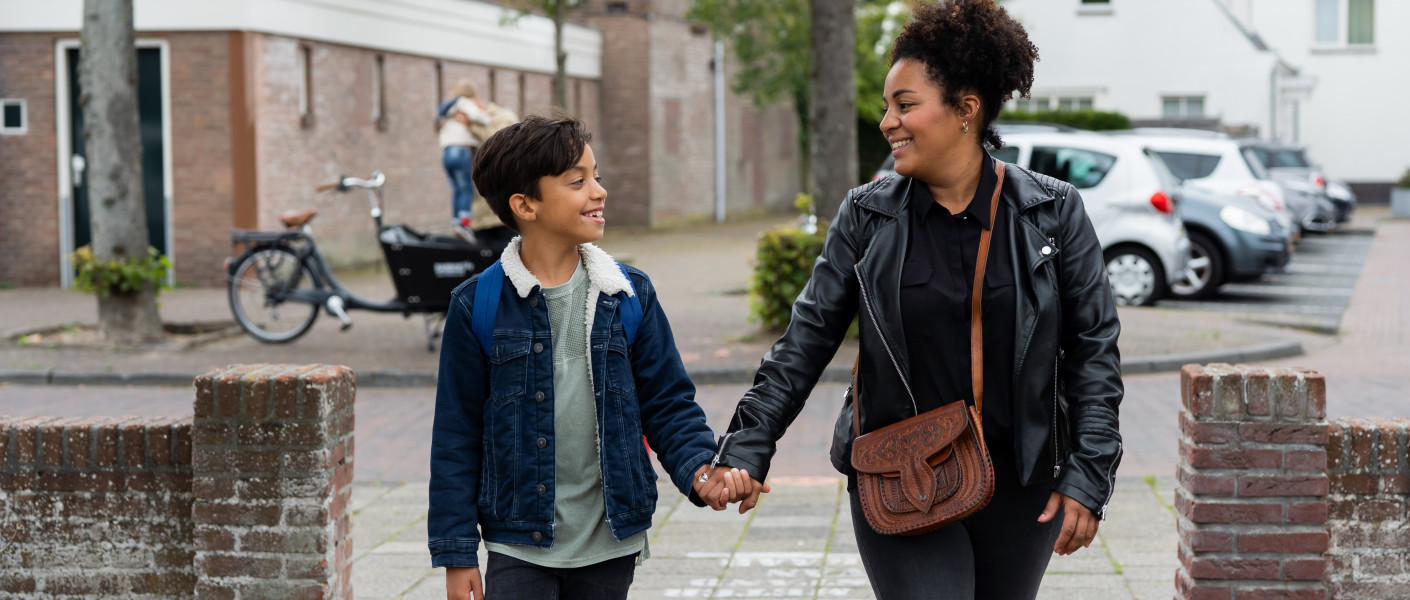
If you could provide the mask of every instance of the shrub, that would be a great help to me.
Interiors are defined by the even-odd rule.
[[[1410,168],[1408,168],[1397,183],[1397,187],[1401,189],[1410,189]]]
[[[71,258],[75,271],[74,287],[80,292],[89,293],[96,292],[105,298],[114,293],[129,293],[137,290],[147,283],[153,284],[156,294],[168,288],[166,279],[171,267],[168,257],[159,253],[155,248],[149,247],[147,257],[133,257],[121,261],[114,259],[103,263],[95,259],[90,245],[76,249]]]
[[[1089,130],[1117,130],[1130,128],[1130,122],[1128,117],[1118,112],[1087,110],[1068,111],[1050,110],[1037,111],[1033,112],[1004,110],[999,115],[999,120],[1012,121],[1038,121],[1059,124]]]
[[[784,328],[790,322],[792,305],[808,281],[814,262],[821,253],[826,229],[811,234],[793,226],[781,226],[765,231],[760,235],[753,275],[750,283],[751,318],[760,322],[767,328]]]

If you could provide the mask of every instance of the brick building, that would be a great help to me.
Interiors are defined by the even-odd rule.
[[[501,27],[504,11],[494,4],[470,0],[366,1],[340,6],[296,0],[236,0],[219,4],[136,0],[136,15],[145,182],[152,243],[172,258],[177,283],[215,286],[224,282],[218,267],[231,250],[227,230],[232,227],[275,229],[280,211],[307,207],[320,212],[312,224],[326,256],[337,265],[378,260],[379,250],[362,195],[317,195],[313,187],[342,175],[366,176],[376,169],[387,174],[385,219],[432,231],[448,231],[449,191],[440,162],[433,110],[458,78],[470,77],[484,96],[525,115],[551,106],[554,68],[552,22],[534,15]],[[592,127],[609,190],[614,224],[647,224],[707,218],[714,212],[715,181],[712,42],[708,33],[684,23],[685,0],[591,2],[565,30],[570,109]],[[73,275],[65,257],[88,237],[81,122],[75,94],[82,1],[0,2],[0,100],[6,114],[0,145],[0,285],[70,285]],[[732,213],[787,208],[797,190],[796,121],[788,107],[757,109],[730,94],[726,101],[727,206]]]

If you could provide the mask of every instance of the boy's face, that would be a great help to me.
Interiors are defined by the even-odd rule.
[[[539,182],[541,199],[532,202],[534,217],[527,223],[521,223],[521,230],[526,224],[537,233],[555,237],[574,245],[599,241],[603,235],[605,225],[604,212],[606,191],[601,185],[594,154],[591,146],[587,145],[577,165],[559,175],[542,177]]]

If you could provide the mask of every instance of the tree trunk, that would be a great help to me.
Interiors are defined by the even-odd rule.
[[[567,55],[563,42],[563,32],[565,24],[565,14],[568,9],[567,0],[555,0],[553,5],[554,33],[554,42],[556,61],[556,67],[554,97],[555,104],[565,110],[569,110],[568,101],[566,63]]]
[[[89,182],[88,202],[90,207],[93,257],[97,261],[144,259],[149,255],[142,175],[142,155],[136,91],[137,79],[133,0],[85,0],[79,70],[82,93],[78,101],[83,111]],[[163,339],[163,332],[152,283],[134,292],[124,293],[113,290],[106,298],[99,296],[99,328],[105,339],[122,346]]]
[[[835,215],[846,193],[858,184],[855,65],[856,28],[855,21],[855,0],[811,0],[812,35],[811,40],[810,104],[811,116],[810,145],[811,191],[816,199],[817,215],[830,219]]]

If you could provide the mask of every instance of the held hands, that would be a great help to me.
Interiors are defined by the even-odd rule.
[[[1064,516],[1061,532],[1053,548],[1054,553],[1061,555],[1069,555],[1081,548],[1089,546],[1098,531],[1099,521],[1087,507],[1072,498],[1053,491],[1045,508],[1037,520],[1041,523],[1047,523],[1055,517],[1061,504]]]
[[[707,463],[695,472],[694,490],[706,504],[717,511],[724,510],[728,503],[740,502],[739,514],[743,514],[757,505],[760,493],[768,493],[772,489],[767,483],[753,480],[745,470],[723,466],[710,467]]]
[[[485,600],[482,576],[479,569],[475,567],[446,567],[446,584],[447,600]]]

